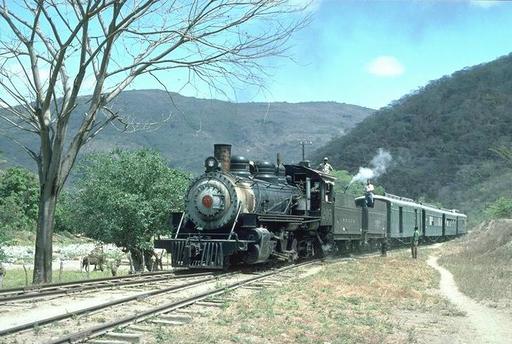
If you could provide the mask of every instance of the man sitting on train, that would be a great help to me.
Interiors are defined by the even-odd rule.
[[[367,183],[365,186],[365,198],[367,207],[372,207],[373,209],[374,203],[374,197],[373,193],[374,191],[374,187],[371,183],[371,180],[369,179],[368,178]]]

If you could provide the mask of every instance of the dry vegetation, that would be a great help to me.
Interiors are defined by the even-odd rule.
[[[442,299],[431,292],[438,284],[438,275],[421,260],[415,261],[410,259],[407,251],[402,251],[385,258],[376,257],[339,263],[327,264],[317,273],[301,279],[297,279],[280,287],[273,287],[258,291],[242,298],[236,297],[237,302],[228,302],[220,313],[209,317],[196,317],[193,324],[175,328],[160,328],[154,333],[156,342],[191,343],[336,343],[405,343],[416,342],[414,329],[404,325],[404,318],[395,316],[402,313],[413,314],[434,313],[448,315],[459,315]]]
[[[77,281],[79,281],[91,278],[97,278],[110,277],[111,273],[107,268],[103,271],[92,271],[92,267],[88,277],[87,272],[73,271],[63,271],[61,275],[58,270],[54,272],[54,283]],[[32,270],[33,269],[29,268],[26,274],[23,269],[16,269],[8,270],[4,278],[1,288],[16,288],[21,287],[30,286],[32,281]]]
[[[451,249],[449,254],[445,255],[441,258],[440,263],[447,267],[453,274],[459,287],[466,294],[476,299],[495,302],[499,305],[510,306],[512,299],[512,220],[493,220],[480,225],[467,236],[456,240],[448,245]]]

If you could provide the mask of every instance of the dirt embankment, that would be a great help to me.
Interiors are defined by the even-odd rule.
[[[512,219],[502,219],[485,222],[478,226],[466,236],[448,243],[442,253],[439,263],[453,273],[456,282],[463,293],[492,307],[508,310],[512,314]]]
[[[471,329],[465,337],[464,342],[471,343],[511,343],[512,331],[512,219],[501,219],[484,222],[478,226],[466,236],[445,244],[443,248],[428,260],[428,264],[437,270],[441,275],[440,292],[459,309],[465,313]],[[438,255],[442,256],[438,263]]]

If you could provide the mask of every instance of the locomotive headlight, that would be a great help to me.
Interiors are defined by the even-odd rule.
[[[202,199],[202,203],[204,207],[209,208],[211,208],[213,204],[213,197],[209,195],[205,195]]]
[[[218,169],[219,163],[215,157],[209,157],[205,160],[205,164],[206,172],[209,172],[214,171]]]
[[[224,207],[222,196],[218,195],[213,195],[207,194],[202,197],[201,202],[204,207],[208,209],[216,210],[220,210],[225,208]]]

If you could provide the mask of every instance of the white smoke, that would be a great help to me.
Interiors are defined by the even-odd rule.
[[[392,157],[390,153],[382,148],[379,148],[376,156],[374,156],[370,162],[370,167],[360,167],[358,172],[352,179],[349,184],[350,185],[356,181],[365,183],[364,182],[369,179],[374,179],[385,173],[389,165],[392,160]]]

